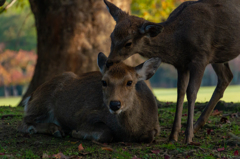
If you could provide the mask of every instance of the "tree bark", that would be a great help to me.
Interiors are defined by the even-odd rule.
[[[37,32],[37,50],[38,58],[33,77],[28,88],[19,105],[22,105],[22,101],[28,96],[40,85],[54,76],[66,71],[71,71],[79,75],[80,75],[86,72],[98,70],[97,63],[97,53],[102,52],[108,55],[110,51],[110,35],[116,23],[115,22],[107,10],[103,0],[29,0],[32,11],[35,17],[35,21]],[[110,0],[115,4],[129,13],[131,0]],[[136,65],[143,61],[140,56],[134,56],[128,59],[128,63]]]

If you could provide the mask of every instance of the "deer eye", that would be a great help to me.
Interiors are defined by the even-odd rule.
[[[129,42],[125,44],[125,47],[130,47],[132,44],[132,42]]]
[[[102,81],[102,85],[103,87],[107,87],[107,82],[103,80]]]
[[[128,81],[127,84],[127,86],[131,86],[132,85],[132,81]]]

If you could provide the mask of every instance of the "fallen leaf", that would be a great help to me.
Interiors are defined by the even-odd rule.
[[[188,145],[200,146],[201,144],[196,142],[192,142]]]
[[[224,151],[224,147],[222,148],[218,148],[217,151],[220,151],[218,152],[223,151]]]
[[[164,155],[164,159],[170,159],[170,156],[168,155]]]
[[[223,113],[222,111],[218,111],[217,109],[213,111],[211,115],[211,116],[215,116],[219,115]]]
[[[100,149],[108,151],[113,151],[113,149],[109,147],[103,147]]]
[[[131,159],[140,159],[142,158],[138,158],[136,155]]]
[[[212,132],[214,131],[211,129],[207,129],[207,133],[208,135]]]
[[[151,152],[155,154],[159,154],[160,152],[160,150],[151,150]]]
[[[80,151],[84,150],[83,146],[82,145],[81,143],[78,147],[79,152]]]
[[[69,159],[69,157],[64,155],[64,154],[60,152],[61,153],[55,154],[51,157],[53,158],[54,157],[57,159]]]
[[[234,153],[234,156],[238,156],[239,154],[237,149]]]
[[[42,157],[43,159],[47,158],[51,158],[50,157],[47,153],[43,153]]]

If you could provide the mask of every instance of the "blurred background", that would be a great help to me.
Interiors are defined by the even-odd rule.
[[[110,36],[115,24],[108,12],[102,0],[89,1],[79,0],[60,0],[56,2],[52,0],[7,0],[0,9],[0,105],[10,105],[15,106],[21,104],[21,100],[32,93],[38,86],[55,75],[65,71],[72,71],[80,75],[81,74],[90,71],[97,70],[96,63],[96,59],[98,52],[102,51],[109,54],[110,42]],[[125,11],[153,22],[161,22],[166,20],[169,15],[183,0],[109,0]],[[173,66],[166,64],[162,64],[155,75],[150,80],[154,93],[160,101],[175,102],[177,97],[177,72]],[[230,86],[226,91],[223,100],[230,102],[240,102],[240,56],[229,63],[234,76]],[[208,101],[217,83],[217,78],[214,71],[211,66],[208,66],[205,71],[197,101],[202,102]],[[133,57],[127,61],[133,65],[144,61],[142,57]]]

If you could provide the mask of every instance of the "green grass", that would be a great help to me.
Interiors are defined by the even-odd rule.
[[[18,102],[19,103],[21,99],[20,95],[19,97],[10,97],[6,98],[2,97],[0,99],[0,105],[2,106],[6,105],[4,106],[9,106],[9,105],[13,106],[17,106]]]
[[[167,89],[163,89],[160,88],[156,89],[152,89],[156,97],[157,95],[158,100],[161,101],[176,102],[177,98],[177,89],[175,88]],[[239,85],[237,86],[229,86],[226,90],[222,99],[220,99],[226,102],[240,102],[240,87]],[[215,87],[201,87],[198,93],[197,100],[197,102],[204,102],[209,101],[214,91]],[[186,96],[185,97],[185,101],[187,101]]]

